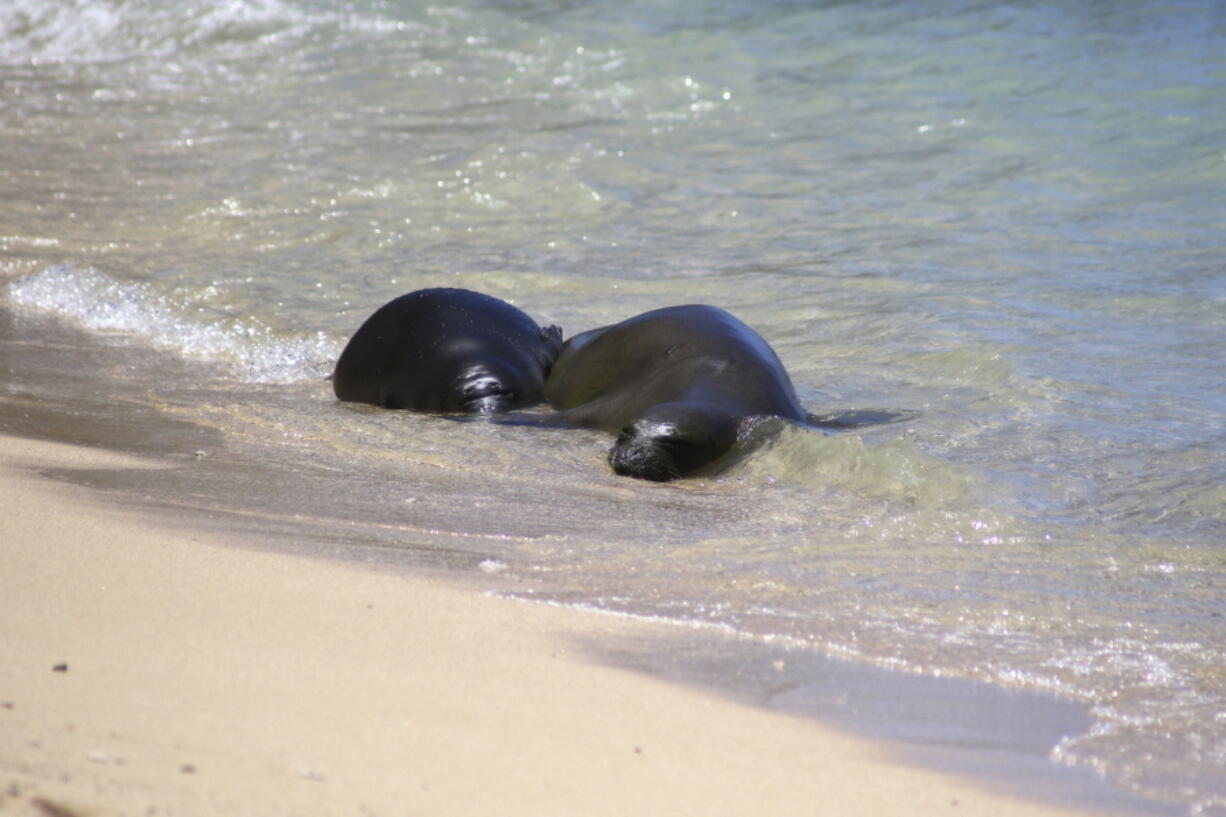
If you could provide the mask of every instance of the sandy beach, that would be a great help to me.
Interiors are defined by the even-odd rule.
[[[0,242],[0,815],[809,815],[1076,813],[1124,817],[1226,817],[1226,279],[1223,263],[1226,2],[1091,3],[453,0],[5,1],[0,6],[0,176],[5,194]],[[463,289],[504,302],[574,352],[512,385],[513,416],[403,411],[337,398],[337,363],[382,306],[418,290]],[[521,322],[437,316],[403,347],[388,333],[373,356],[402,361],[373,379],[434,381],[431,394],[506,376],[533,333],[488,346],[475,340]],[[620,477],[608,459],[623,430],[674,411],[747,409],[726,456],[668,484]],[[685,304],[722,309],[694,335],[679,322],[630,334],[606,360],[579,367],[592,392],[556,385],[600,329]],[[531,402],[541,374],[553,399]]]
[[[754,815],[1036,815],[1077,813],[1005,798],[958,777],[901,765],[880,746],[795,718],[581,660],[561,636],[643,626],[605,616],[498,599],[434,582],[253,549],[215,534],[182,529],[107,502],[98,493],[42,479],[42,468],[155,467],[141,460],[75,446],[0,437],[4,568],[0,580],[0,812],[37,815]]]

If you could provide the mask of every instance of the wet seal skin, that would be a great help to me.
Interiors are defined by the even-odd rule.
[[[491,414],[534,405],[542,400],[545,380],[562,347],[562,331],[556,326],[541,327],[523,311],[497,298],[465,289],[435,288],[414,291],[394,299],[374,312],[356,331],[338,359],[333,377],[334,392],[340,401],[367,403],[387,408],[449,414]]]
[[[809,414],[799,402],[787,372],[773,349],[761,336],[727,311],[708,305],[682,305],[650,311],[615,324],[581,333],[566,342],[545,387],[545,398],[556,411],[555,424],[601,429],[617,436],[608,461],[617,474],[663,482],[691,474],[730,452],[750,419],[773,417],[816,428],[845,428],[892,421],[914,416],[913,412],[856,410],[820,416]]]

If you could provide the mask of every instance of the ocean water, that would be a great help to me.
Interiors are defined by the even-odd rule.
[[[1183,804],[1189,814],[1226,813],[1226,7],[1214,2],[854,2],[474,0],[427,2],[0,0],[0,305],[18,318],[50,316],[116,344],[183,362],[177,373],[97,370],[148,408],[214,431],[228,456],[283,465],[280,485],[214,485],[190,499],[198,505],[278,507],[291,517],[328,516],[378,530],[384,549],[462,553],[499,593],[696,623],[899,670],[1053,693],[1089,704],[1094,725],[1053,748],[1055,761],[1092,767],[1126,791]],[[506,299],[570,335],[666,304],[707,302],[730,309],[773,343],[810,410],[881,406],[921,411],[911,422],[828,435],[767,424],[741,453],[705,477],[662,486],[614,477],[603,462],[610,440],[600,433],[503,427],[336,404],[325,378],[350,333],[381,303],[414,288],[463,285]],[[0,382],[4,400],[50,401],[56,393]]]

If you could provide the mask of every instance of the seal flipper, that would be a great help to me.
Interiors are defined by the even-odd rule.
[[[582,332],[567,339],[565,347],[573,352],[593,341],[597,339],[611,329],[611,326],[604,326]]]
[[[804,424],[819,429],[833,429],[837,430],[908,421],[920,416],[921,412],[914,410],[860,409],[847,409],[820,415],[808,413]]]

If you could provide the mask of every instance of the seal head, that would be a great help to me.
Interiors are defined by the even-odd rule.
[[[393,300],[374,312],[357,330],[341,354],[332,379],[337,399],[421,412],[491,414],[534,405],[542,400],[545,380],[562,347],[562,332],[557,326],[540,327],[531,317],[505,301],[465,289],[438,288],[414,291]]]
[[[738,419],[694,403],[669,403],[652,407],[621,430],[609,455],[609,464],[616,474],[661,482],[676,479],[714,461],[731,449],[737,438]]]

